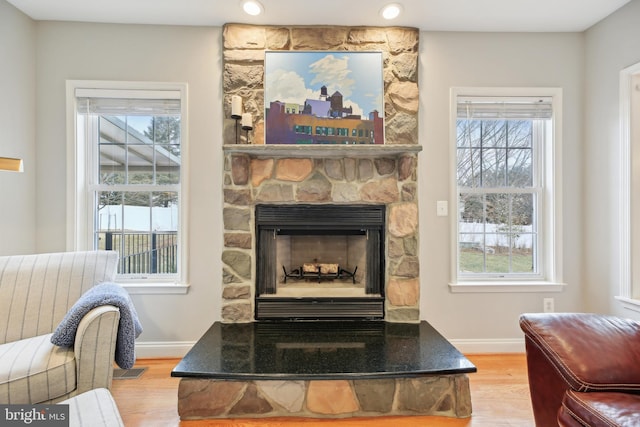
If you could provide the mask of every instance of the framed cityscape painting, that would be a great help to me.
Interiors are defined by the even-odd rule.
[[[384,144],[384,90],[382,52],[308,51],[266,51],[265,56],[265,144]]]

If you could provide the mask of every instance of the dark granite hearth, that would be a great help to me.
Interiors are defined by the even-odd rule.
[[[329,418],[351,416],[408,415],[428,414],[458,417],[471,416],[471,403],[467,373],[475,372],[476,368],[426,321],[415,324],[391,323],[380,321],[284,321],[235,324],[215,323],[172,371],[172,376],[181,378],[178,394],[178,411],[182,419],[285,416]]]
[[[461,374],[475,372],[475,366],[468,360],[427,322],[416,324],[390,323],[382,321],[342,321],[300,322],[259,322],[240,324],[229,324],[215,323],[172,371],[172,376],[234,380],[295,380],[389,378],[410,377],[421,375]]]

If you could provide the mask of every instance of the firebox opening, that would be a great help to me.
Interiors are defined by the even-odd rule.
[[[355,319],[359,318],[382,319],[384,315],[384,275],[385,207],[380,205],[257,205],[255,213],[257,242],[256,249],[256,319]]]
[[[276,264],[282,268],[278,276],[276,291],[272,296],[305,297],[303,296],[323,297],[328,295],[337,296],[365,296],[366,260],[366,231],[360,230],[350,233],[336,232],[320,235],[309,234],[301,235],[290,230],[278,230],[276,240]]]

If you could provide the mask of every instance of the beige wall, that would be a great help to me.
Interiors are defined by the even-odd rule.
[[[221,233],[218,215],[221,211],[221,109],[220,80],[222,73],[219,28],[107,25],[43,22],[38,24],[38,155],[49,161],[39,164],[38,204],[49,208],[38,210],[38,250],[64,249],[65,200],[57,196],[65,181],[65,154],[64,83],[66,79],[185,81],[189,84],[190,176],[190,274],[191,290],[187,296],[142,295],[134,297],[146,327],[142,341],[158,342],[195,340],[219,314]],[[420,67],[421,109],[420,142],[425,147],[420,156],[421,244],[423,261],[421,303],[422,318],[432,322],[451,339],[520,340],[517,318],[522,311],[535,311],[541,309],[543,294],[451,294],[448,289],[449,273],[449,240],[447,218],[435,217],[435,201],[449,198],[448,122],[449,88],[453,86],[560,86],[565,90],[565,107],[574,113],[565,116],[566,177],[580,176],[580,153],[576,146],[579,138],[580,87],[582,72],[582,36],[575,34],[481,34],[425,32],[421,34],[421,62]],[[578,221],[566,221],[565,242],[568,278],[569,290],[557,296],[557,309],[577,309],[579,258],[567,255],[580,252]],[[579,203],[579,180],[573,178],[574,188],[568,187],[567,218],[577,217]]]
[[[65,250],[66,203],[65,198],[66,154],[65,83],[66,79],[183,82],[188,83],[189,177],[189,276],[191,287],[187,295],[137,295],[133,298],[145,329],[138,342],[168,351],[184,342],[194,342],[219,317],[222,231],[221,219],[222,205],[222,163],[221,28],[126,25],[109,25],[55,22],[39,22],[37,26],[38,66],[37,78],[38,92],[37,139],[38,163],[38,251]]]
[[[64,249],[65,200],[57,196],[65,181],[65,140],[64,83],[66,79],[185,81],[189,84],[189,122],[191,155],[190,256],[191,290],[187,296],[166,296],[146,295],[134,297],[146,327],[142,341],[160,342],[194,340],[219,315],[221,231],[218,215],[221,211],[221,122],[222,118],[220,28],[202,28],[42,22],[38,24],[38,145],[39,163],[38,204],[48,209],[38,209],[38,249],[42,251]],[[421,95],[420,143],[425,147],[420,155],[421,246],[421,317],[430,321],[449,338],[478,341],[482,347],[498,338],[512,343],[521,339],[516,319],[521,312],[541,310],[543,294],[450,294],[449,289],[449,218],[435,217],[435,201],[449,198],[448,135],[449,90],[451,86],[551,86],[564,88],[565,111],[565,250],[567,291],[555,296],[558,310],[579,309],[580,259],[581,246],[579,218],[580,194],[580,153],[579,148],[583,40],[580,34],[483,34],[422,32],[421,37],[420,81]]]
[[[557,311],[588,310],[617,311],[613,298],[617,289],[617,202],[618,74],[622,68],[640,60],[638,18],[640,14],[640,0],[635,0],[586,33],[532,34],[421,32],[420,63],[420,167],[421,314],[464,351],[510,349],[522,341],[516,320],[521,312],[542,310],[542,297],[555,297]],[[133,297],[146,329],[138,343],[167,354],[195,340],[219,315],[222,227],[219,215],[222,205],[222,163],[221,28],[89,24],[57,22],[33,22],[0,0],[0,47],[3,58],[12,58],[11,65],[2,64],[2,94],[9,90],[11,102],[1,101],[0,128],[10,130],[12,138],[0,137],[0,148],[19,146],[27,167],[37,159],[36,171],[12,175],[9,182],[1,175],[2,214],[0,251],[15,252],[65,250],[65,79],[172,81],[189,83],[190,179],[190,292],[186,295],[141,295]],[[450,252],[449,217],[436,217],[436,200],[449,200],[449,91],[451,86],[531,86],[562,87],[564,94],[563,213],[564,274],[565,292],[555,294],[524,293],[452,294],[448,289]],[[12,203],[19,215],[11,229],[6,226],[6,203]],[[24,240],[6,245],[4,234],[15,229]],[[23,177],[19,196],[5,188],[16,183],[15,177]],[[8,107],[22,114],[6,116]]]
[[[619,87],[620,71],[627,67],[640,62],[640,25],[640,0],[633,0],[625,6],[586,32],[586,61],[584,135],[585,152],[583,174],[585,201],[583,208],[584,214],[585,254],[584,262],[585,310],[617,314],[640,318],[640,314],[623,309],[615,297],[619,295],[620,277],[620,252],[619,223],[621,201],[619,191],[621,184],[619,173],[620,157],[620,122]]]
[[[572,311],[581,309],[581,255],[582,251],[581,222],[581,115],[583,99],[583,35],[575,33],[541,34],[537,33],[487,33],[423,32],[421,37],[420,76],[421,106],[420,141],[424,148],[419,158],[421,270],[421,314],[447,337],[456,340],[462,349],[483,350],[495,340],[504,344],[504,348],[511,348],[521,336],[517,320],[522,312],[542,311],[543,297],[554,297],[556,311]],[[454,200],[450,200],[449,137],[449,107],[450,87],[560,87],[563,92],[563,201],[563,263],[565,290],[559,293],[491,293],[453,294],[449,291],[450,271],[450,221],[455,220]],[[449,217],[436,217],[436,200],[449,200]]]
[[[32,253],[36,249],[35,204],[35,180],[36,176],[35,135],[34,119],[36,98],[35,85],[35,76],[36,26],[33,21],[4,0],[0,0],[0,156],[24,158],[25,173],[0,172],[0,255]]]

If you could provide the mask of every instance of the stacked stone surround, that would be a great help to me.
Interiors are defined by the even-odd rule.
[[[385,321],[418,322],[419,281],[418,226],[417,150],[390,155],[371,146],[368,153],[359,147],[352,156],[343,146],[335,153],[302,155],[292,147],[291,156],[281,150],[271,155],[265,150],[243,153],[225,149],[224,178],[224,229],[222,322],[246,322],[254,320],[255,242],[253,214],[256,203],[377,203],[387,205],[386,276],[386,305]],[[226,148],[236,143],[236,123],[231,117],[231,95],[241,95],[245,111],[253,115],[254,130],[247,134],[240,132],[239,141],[264,147],[264,54],[265,50],[318,51],[379,51],[383,53],[385,145],[418,145],[418,54],[419,32],[416,28],[379,27],[263,26],[226,24],[223,31],[224,73],[223,83],[225,115],[223,137]]]
[[[416,170],[416,156],[412,154],[394,157],[358,158],[261,158],[246,154],[227,154],[225,163],[224,194],[224,250],[222,256],[224,266],[222,318],[224,322],[245,322],[253,320],[255,260],[255,228],[253,220],[255,204],[328,203],[346,204],[361,203],[385,204],[387,208],[386,263],[386,310],[385,317],[386,321],[413,322],[419,320],[418,302],[419,298],[418,217]]]
[[[344,379],[330,380],[284,381],[276,380],[254,381],[241,381],[193,379],[183,378],[180,382],[178,394],[178,412],[182,420],[206,418],[287,417],[328,418],[405,415],[435,415],[462,418],[470,417],[472,408],[467,375],[430,376],[403,378],[348,380]]]

